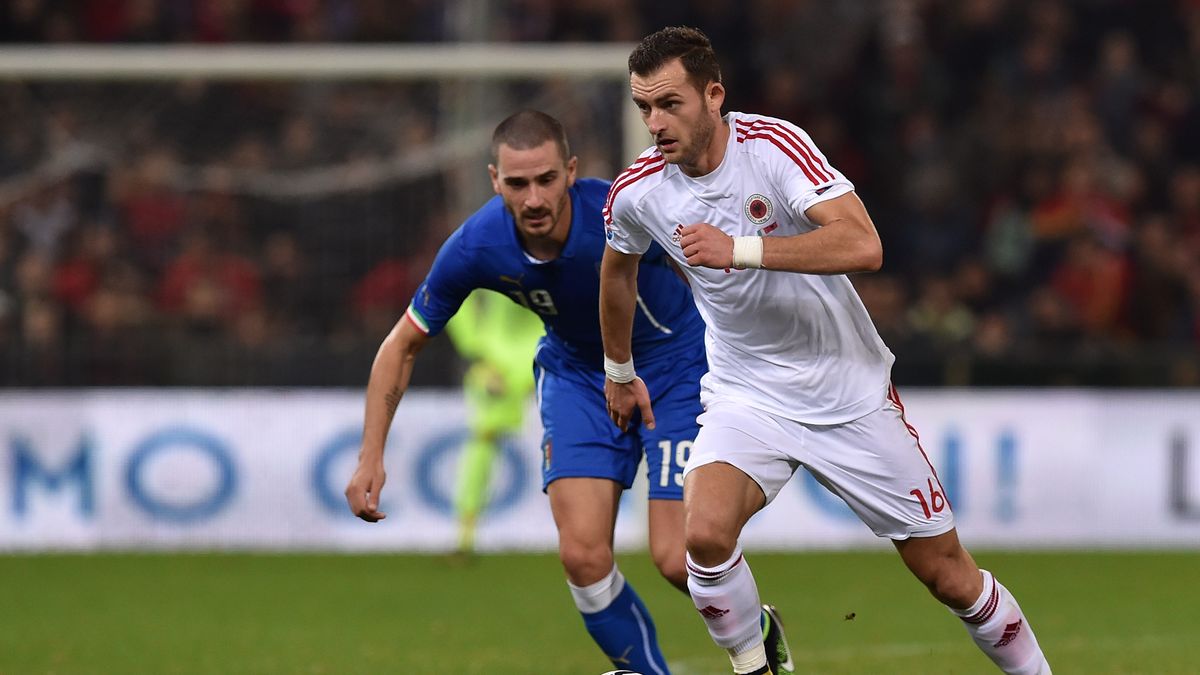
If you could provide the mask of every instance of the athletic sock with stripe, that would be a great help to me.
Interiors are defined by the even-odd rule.
[[[760,620],[762,611],[756,583],[739,546],[727,561],[711,568],[700,566],[688,554],[687,563],[689,592],[715,643],[728,651],[736,673],[750,673],[767,664]]]
[[[962,621],[968,632],[982,651],[989,656],[1004,673],[1011,675],[1051,675],[1051,670],[1033,632],[1020,607],[1009,591],[986,570],[981,570],[983,577],[983,590],[978,600],[970,607],[964,610],[952,610]]]
[[[632,670],[645,675],[668,675],[668,668],[658,645],[655,626],[646,607],[615,565],[607,576],[596,583],[581,587],[568,582],[573,597],[590,635],[616,668]]]

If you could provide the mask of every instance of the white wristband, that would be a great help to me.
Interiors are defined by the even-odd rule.
[[[759,236],[739,236],[733,238],[732,267],[738,269],[756,269],[762,267],[763,251],[763,238]]]
[[[621,363],[614,361],[605,354],[604,361],[604,367],[607,378],[616,383],[627,383],[632,381],[637,377],[632,358],[625,362]]]

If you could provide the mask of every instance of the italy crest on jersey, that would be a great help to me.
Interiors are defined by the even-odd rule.
[[[770,200],[763,194],[756,193],[749,196],[744,205],[744,213],[749,220],[756,225],[760,225],[770,220],[773,214],[773,206]]]

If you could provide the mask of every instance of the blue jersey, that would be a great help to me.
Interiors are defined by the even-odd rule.
[[[638,273],[639,296],[633,331],[633,356],[651,397],[657,421],[655,430],[644,429],[637,419],[628,432],[621,432],[607,416],[604,392],[603,352],[599,318],[599,268],[606,244],[602,213],[610,183],[595,179],[581,179],[570,190],[572,222],[564,248],[556,259],[542,262],[529,257],[520,244],[514,219],[498,196],[492,199],[448,238],[407,311],[408,318],[429,336],[439,333],[473,289],[482,288],[499,292],[539,314],[546,328],[533,365],[543,429],[543,487],[562,477],[610,478],[628,489],[643,455],[646,460],[650,499],[682,500],[682,473],[697,427],[696,418],[700,414],[699,381],[706,370],[703,323],[684,282],[670,269],[666,252],[654,245],[643,255]]]
[[[565,245],[556,260],[536,261],[522,249],[513,217],[499,196],[492,198],[446,240],[408,310],[409,318],[428,336],[439,333],[473,289],[482,288],[499,292],[539,314],[547,331],[539,351],[538,362],[588,370],[602,369],[603,355],[598,306],[600,261],[606,248],[602,211],[610,183],[599,179],[579,179],[569,191],[572,207],[572,222]],[[665,252],[655,244],[643,255],[638,273],[639,299],[633,329],[633,355],[636,364],[650,364],[680,351],[703,350],[703,324],[684,282],[671,269]]]

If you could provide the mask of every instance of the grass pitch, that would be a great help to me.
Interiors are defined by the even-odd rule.
[[[610,667],[587,636],[571,602],[557,559],[550,555],[488,555],[462,566],[436,556],[373,555],[369,556],[209,554],[205,555],[56,555],[0,556],[0,673],[6,675],[65,674],[344,674],[384,673],[597,675]],[[1200,674],[1200,552],[1182,553],[980,553],[977,558],[1017,594],[1057,674]],[[994,672],[955,619],[929,596],[890,553],[750,554],[763,598],[781,608],[800,672],[824,674],[969,674]],[[621,555],[620,565],[655,615],[661,642],[675,675],[728,674],[728,660],[711,642],[690,601],[659,579],[645,555]]]

